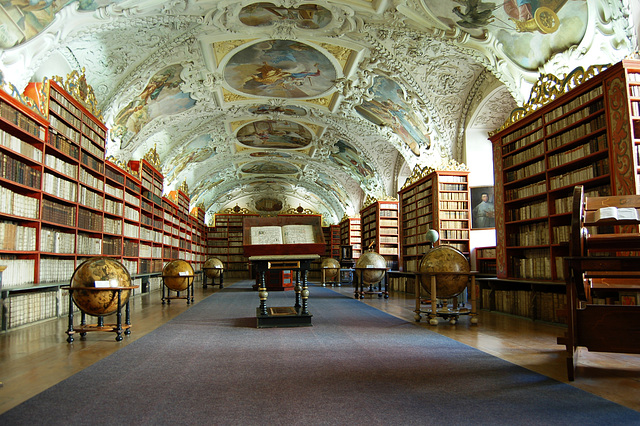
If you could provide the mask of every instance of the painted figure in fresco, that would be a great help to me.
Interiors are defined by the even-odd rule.
[[[481,201],[473,210],[473,222],[475,228],[482,228],[495,227],[495,213],[494,204],[489,201],[489,193],[481,193]]]
[[[453,10],[453,13],[457,15],[461,20],[456,23],[462,27],[474,29],[484,27],[493,21],[493,10],[495,10],[495,3],[484,3],[480,0],[453,0],[465,6],[465,12],[463,13],[460,6],[456,6]]]

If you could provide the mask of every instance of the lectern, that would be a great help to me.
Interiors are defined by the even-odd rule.
[[[317,215],[305,216],[245,217],[243,224],[243,242],[244,254],[255,267],[258,277],[260,305],[256,310],[257,328],[311,326],[311,315],[308,309],[309,294],[307,276],[312,261],[319,259],[326,248],[321,226],[321,217]],[[268,294],[264,275],[271,270],[294,270],[296,275],[295,292],[295,305],[286,307],[267,307]]]

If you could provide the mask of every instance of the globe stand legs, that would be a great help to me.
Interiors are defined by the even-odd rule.
[[[470,318],[470,322],[473,326],[478,324],[475,276],[470,274],[470,283],[467,288],[471,305],[471,311],[465,307],[461,308],[458,302],[458,297],[454,295],[452,306],[448,306],[447,300],[442,300],[442,308],[438,309],[438,305],[436,280],[438,273],[432,273],[428,274],[430,281],[430,300],[431,310],[422,310],[421,307],[422,300],[421,295],[421,285],[417,272],[416,276],[414,320],[418,322],[422,319],[422,313],[427,314],[428,320],[430,325],[438,325],[438,317],[442,317],[452,325],[457,325],[460,315],[468,315]],[[440,275],[449,275],[453,274],[451,271]]]

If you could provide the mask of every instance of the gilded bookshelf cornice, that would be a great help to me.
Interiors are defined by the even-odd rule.
[[[319,213],[313,211],[310,209],[306,209],[299,205],[298,207],[290,207],[285,210],[282,214],[302,214],[315,215]]]
[[[188,189],[188,185],[186,181],[187,180],[183,180],[183,181],[179,188],[179,191],[183,192],[185,194],[189,194]]]
[[[577,67],[563,78],[559,78],[552,74],[542,74],[531,90],[529,99],[525,105],[514,109],[505,123],[498,129],[489,134],[491,137],[529,115],[554,100],[607,69],[611,65],[595,65],[590,67],[586,70],[582,67]]]
[[[67,74],[66,80],[59,76],[53,76],[52,79],[62,86],[65,90],[79,102],[92,114],[101,121],[104,121],[102,113],[98,108],[98,102],[95,96],[94,89],[86,82],[85,69],[83,66],[81,75],[77,70],[73,70],[71,73]]]
[[[143,157],[143,159],[147,161],[152,166],[157,170],[161,170],[161,163],[160,158],[156,150],[156,145],[154,145],[154,147],[149,150]]]
[[[234,207],[228,208],[224,210],[219,212],[218,214],[254,214],[256,213],[246,208],[241,208],[237,203]]]
[[[413,170],[411,175],[407,178],[404,184],[401,189],[402,190],[423,178],[433,172],[438,171],[470,171],[467,165],[463,163],[459,163],[454,159],[449,159],[446,161],[444,161],[439,165],[435,167],[429,166],[424,166],[416,165]]]

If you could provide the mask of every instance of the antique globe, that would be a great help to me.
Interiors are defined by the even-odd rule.
[[[385,274],[386,267],[386,260],[379,254],[373,251],[367,251],[360,256],[356,263],[356,272],[361,283],[365,285],[374,286],[382,280]],[[373,268],[370,270],[366,270],[369,268]]]
[[[436,296],[442,299],[451,298],[458,295],[466,288],[469,278],[470,266],[468,261],[462,252],[450,246],[442,245],[428,251],[422,258],[419,264],[419,272],[435,272],[439,273],[446,272],[455,272],[463,274],[459,274],[444,275],[440,274],[436,276]],[[421,275],[420,280],[422,288],[429,294],[431,293],[431,278],[427,275]]]
[[[193,281],[194,270],[190,264],[183,260],[177,259],[169,262],[164,266],[162,275],[164,284],[166,286],[170,289],[178,292],[186,290]]]
[[[206,277],[213,279],[219,277],[223,271],[223,262],[219,259],[214,257],[210,257],[212,258],[207,259],[202,268]]]
[[[330,281],[334,281],[337,277],[339,272],[340,266],[339,262],[333,258],[324,258],[321,263],[321,268],[324,272],[325,276],[325,280]]]
[[[118,292],[109,289],[99,290],[88,290],[82,288],[89,287],[97,288],[102,287],[131,287],[131,278],[129,272],[121,263],[113,259],[104,257],[95,257],[84,261],[76,268],[70,282],[70,286],[75,289],[72,292],[73,301],[80,310],[86,314],[94,316],[106,316],[115,313],[118,309]],[[124,306],[129,298],[131,289],[121,291],[120,306]]]

